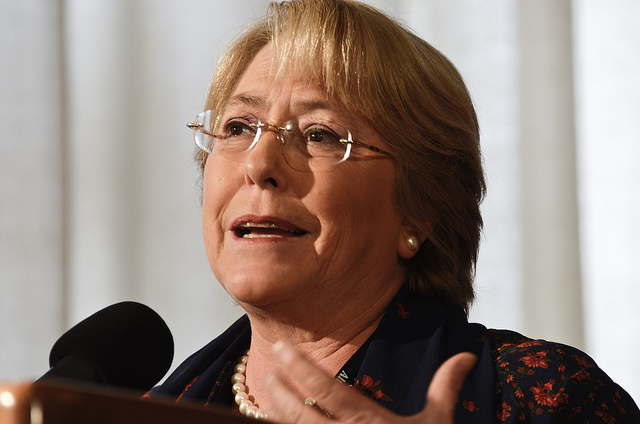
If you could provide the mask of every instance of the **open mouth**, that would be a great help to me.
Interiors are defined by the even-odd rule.
[[[238,238],[275,238],[300,237],[308,232],[298,228],[280,225],[275,223],[268,223],[246,222],[234,227],[233,231]]]

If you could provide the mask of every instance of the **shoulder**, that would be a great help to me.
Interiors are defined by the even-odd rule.
[[[512,331],[489,329],[487,335],[491,344],[498,377],[498,399],[502,399],[497,411],[499,421],[535,421],[534,417],[538,417],[544,422],[552,416],[554,422],[597,422],[614,423],[635,422],[640,419],[640,414],[637,407],[629,395],[606,375],[587,354],[571,346],[542,340],[534,340]]]
[[[143,397],[150,397],[161,396],[174,398],[178,401],[185,399],[202,403],[209,402],[215,402],[220,392],[219,387],[226,381],[235,362],[242,352],[247,349],[250,342],[250,325],[246,315],[239,319],[224,332],[192,355],[179,365],[173,373],[160,385],[153,388]]]

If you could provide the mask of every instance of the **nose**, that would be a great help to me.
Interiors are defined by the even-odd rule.
[[[261,130],[259,137],[255,145],[246,153],[245,168],[245,180],[247,184],[254,184],[264,188],[276,188],[280,190],[286,189],[287,181],[287,175],[289,167],[284,157],[283,151],[281,147],[282,143],[282,136],[279,127],[271,125],[265,125]]]

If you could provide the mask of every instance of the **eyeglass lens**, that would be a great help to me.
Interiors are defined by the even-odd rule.
[[[298,170],[307,170],[311,168],[324,168],[343,161],[347,159],[351,150],[351,134],[347,129],[336,123],[317,120],[306,126],[304,130],[291,123],[280,126],[264,123],[255,115],[248,113],[235,113],[229,117],[224,114],[218,116],[212,111],[205,111],[198,115],[195,122],[194,135],[195,142],[202,150],[228,158],[241,160],[243,154],[252,149],[263,137],[266,132],[275,132],[285,158],[291,167]]]

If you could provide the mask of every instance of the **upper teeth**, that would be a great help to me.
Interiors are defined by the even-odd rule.
[[[283,228],[274,223],[262,223],[248,222],[243,224],[238,227],[238,234],[242,237],[248,238],[271,237],[282,237],[282,234],[271,234],[268,232],[252,232],[251,229],[275,229],[281,232],[286,232],[294,235],[300,233],[300,230],[293,229]]]
[[[252,223],[247,223],[243,225],[243,227],[248,228],[278,228],[278,226],[276,224],[272,223],[254,223],[250,222]]]

